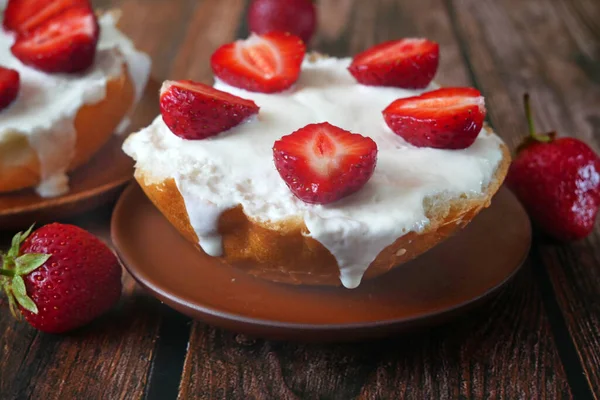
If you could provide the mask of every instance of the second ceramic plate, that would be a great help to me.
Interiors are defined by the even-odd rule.
[[[379,278],[363,282],[358,288],[293,286],[264,281],[234,269],[198,251],[179,234],[150,202],[138,186],[134,184],[125,190],[114,211],[111,230],[112,239],[126,267],[137,281],[163,302],[191,317],[231,330],[267,338],[318,341],[335,341],[371,338],[439,323],[477,304],[494,293],[515,275],[527,255],[531,240],[531,230],[528,217],[516,198],[503,188],[494,199],[490,208],[483,211],[466,229],[415,260],[399,267]]]
[[[34,191],[30,189],[8,194],[0,194],[0,229],[23,229],[35,222],[40,224],[76,215],[90,210],[103,204],[116,199],[123,186],[132,179],[133,172],[133,161],[121,151],[121,146],[127,134],[113,136],[105,146],[86,164],[70,174],[70,192],[60,197],[47,199],[39,197]],[[157,95],[159,86],[157,82],[150,80],[142,98],[132,118],[132,122],[128,130],[130,132],[149,124],[159,114]]]

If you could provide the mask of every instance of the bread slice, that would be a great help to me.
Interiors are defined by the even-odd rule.
[[[340,285],[340,272],[335,258],[321,243],[305,235],[309,231],[300,217],[277,223],[264,224],[253,220],[244,214],[242,207],[238,206],[223,213],[219,220],[219,231],[223,240],[223,255],[220,259],[225,263],[244,270],[251,275],[272,281],[296,284],[319,285]],[[424,199],[424,207],[430,222],[422,233],[409,232],[384,249],[369,266],[364,276],[365,279],[376,277],[418,256],[441,242],[465,226],[484,208],[490,205],[492,197],[499,189],[508,171],[511,159],[509,149],[503,144],[499,145],[504,156],[497,167],[493,178],[481,195],[436,196]],[[190,222],[183,198],[173,178],[158,179],[138,166],[135,177],[147,196],[179,232],[201,252],[197,236]],[[486,128],[485,134],[492,135],[492,131]]]
[[[67,173],[88,162],[91,158],[109,139],[123,119],[132,108],[135,96],[135,88],[125,63],[120,74],[108,80],[106,86],[106,97],[98,103],[82,106],[75,117],[74,124],[76,132],[76,146],[74,156],[71,161]],[[25,188],[37,186],[41,180],[41,167],[37,153],[31,146],[26,136],[16,133],[9,135],[4,135],[0,142],[0,193],[10,192]]]

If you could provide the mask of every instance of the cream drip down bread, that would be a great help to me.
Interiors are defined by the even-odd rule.
[[[0,67],[17,72],[20,80],[18,93],[10,105],[0,111],[0,194],[33,186],[41,197],[52,197],[64,194],[69,190],[67,174],[88,161],[108,140],[112,134],[123,131],[127,126],[130,114],[141,97],[150,72],[150,58],[138,51],[133,44],[117,27],[118,12],[110,12],[96,16],[86,1],[66,1],[10,0],[2,15],[3,29],[0,29]],[[88,34],[97,36],[88,43],[79,42],[84,52],[50,57],[50,48],[36,47],[32,40],[48,40],[51,30],[60,31],[52,45],[59,49],[63,37],[76,41]],[[82,20],[98,28],[93,32],[77,32]],[[37,65],[29,59],[39,57],[44,63]]]
[[[363,278],[375,277],[423,253],[466,225],[482,208],[487,207],[505,177],[510,160],[506,145],[489,129],[482,124],[485,113],[483,98],[473,89],[438,90],[431,81],[437,67],[437,45],[421,39],[406,39],[374,47],[375,54],[361,54],[353,59],[304,54],[304,48],[273,33],[223,46],[210,60],[217,79],[212,87],[187,81],[166,82],[161,93],[161,113],[150,126],[128,137],[123,150],[136,160],[136,179],[157,207],[183,235],[205,253],[259,277],[279,282],[357,287]],[[428,113],[432,118],[421,118],[418,113]]]

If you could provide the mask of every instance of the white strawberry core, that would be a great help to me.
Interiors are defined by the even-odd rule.
[[[167,92],[174,86],[178,87],[192,91],[199,91],[197,86],[192,85],[184,81],[174,81],[166,80],[168,81],[164,81],[161,87],[160,92],[160,96]]]
[[[266,39],[258,35],[253,33],[248,39],[236,41],[236,56],[239,62],[247,68],[257,74],[263,76],[267,79],[271,79],[282,71],[282,60],[277,47],[272,43]]]
[[[339,161],[344,155],[342,146],[338,146],[336,142],[327,134],[325,130],[321,130],[314,135],[313,140],[306,143],[306,154],[309,154],[311,167],[316,172],[322,176],[328,176],[330,172],[339,168]]]
[[[476,97],[454,96],[456,97],[444,97],[428,99],[418,99],[402,104],[400,108],[405,109],[416,109],[425,110],[430,109],[436,111],[444,109],[446,110],[459,109],[469,106],[476,105],[482,112],[485,108],[485,101],[483,96]]]
[[[407,57],[420,53],[422,50],[421,46],[429,40],[422,38],[407,38],[401,40],[394,44],[386,48],[381,51],[372,53],[370,56],[366,57],[361,60],[362,63],[371,63],[384,62],[389,59],[395,59],[400,54]]]
[[[164,81],[162,85],[159,93],[159,94],[161,98],[163,94],[169,91],[169,90],[175,82],[174,81],[170,81],[166,80],[168,81]],[[180,86],[186,86],[184,85],[180,83]]]

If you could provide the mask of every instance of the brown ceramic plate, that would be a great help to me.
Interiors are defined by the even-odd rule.
[[[113,136],[105,146],[85,165],[70,174],[70,192],[60,197],[48,199],[41,198],[31,189],[8,194],[0,194],[0,229],[21,229],[35,222],[42,223],[73,216],[90,210],[117,198],[120,191],[125,184],[131,180],[133,172],[133,161],[121,151],[121,146],[127,134]],[[133,131],[149,124],[158,113],[158,106],[157,95],[159,86],[158,82],[150,81],[132,119],[128,132]]]
[[[155,208],[135,183],[124,191],[114,211],[111,230],[112,239],[126,267],[136,280],[164,303],[189,316],[231,330],[261,337],[307,341],[335,341],[371,338],[439,323],[492,295],[517,272],[528,252],[531,240],[531,230],[528,217],[515,197],[506,188],[500,191],[490,208],[484,211],[463,231],[417,259],[379,278],[364,282],[355,290],[332,287],[291,286],[264,281],[223,265],[198,251],[182,237]]]

